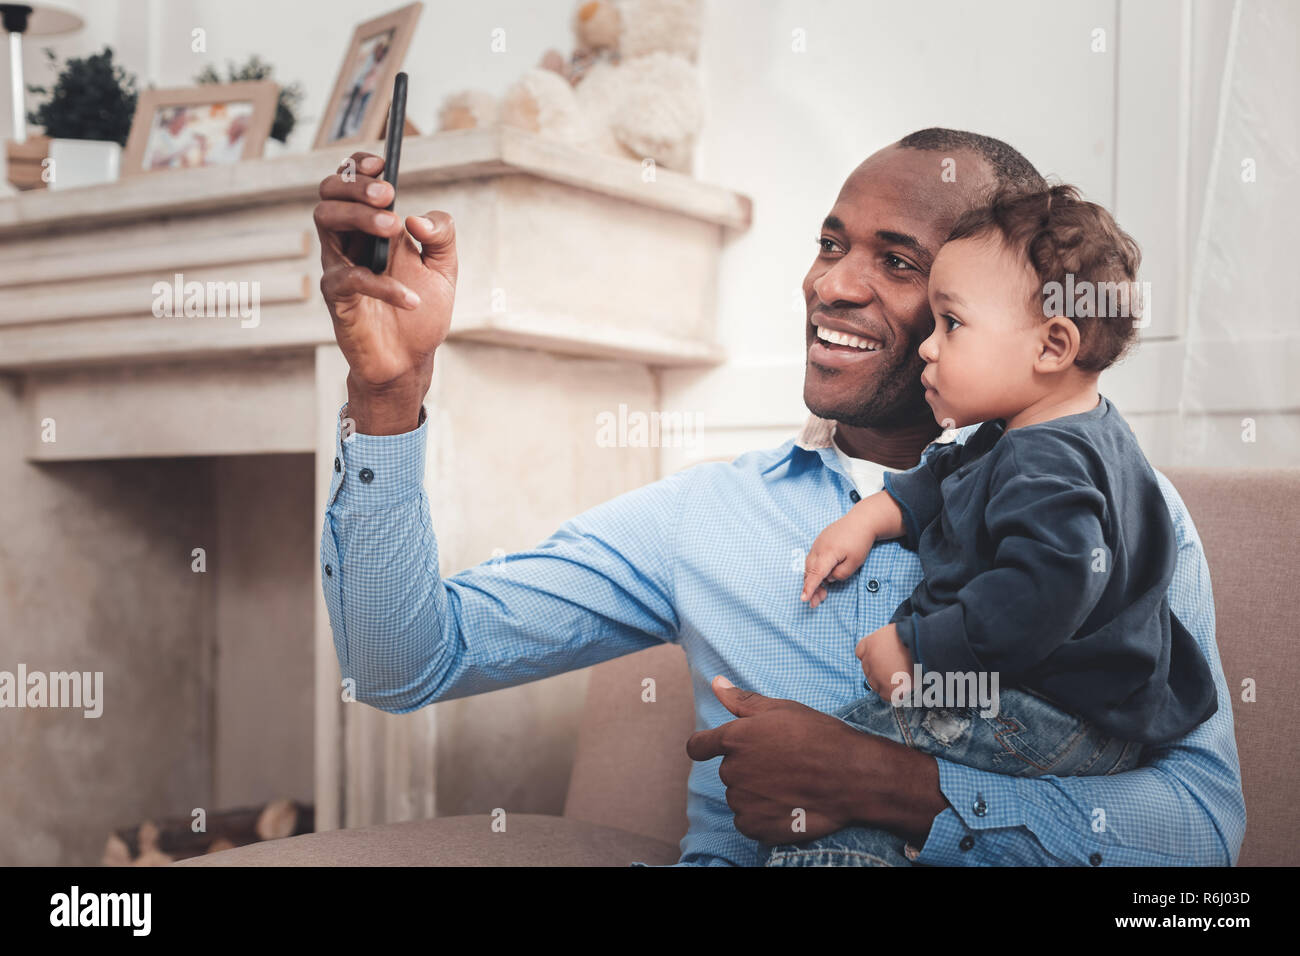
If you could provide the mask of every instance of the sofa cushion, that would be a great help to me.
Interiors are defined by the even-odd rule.
[[[493,832],[490,815],[459,816],[351,829],[327,831],[260,843],[179,861],[178,866],[625,866],[637,861],[659,865],[677,862],[679,847],[651,838],[585,822],[549,816],[526,814],[507,814],[505,832]]]

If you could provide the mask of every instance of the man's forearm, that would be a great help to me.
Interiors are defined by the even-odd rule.
[[[436,697],[455,662],[456,641],[447,637],[448,604],[438,570],[437,540],[430,526],[428,503],[422,492],[425,442],[423,433],[376,436],[357,431],[345,442],[340,428],[321,542],[321,581],[342,676],[351,680],[355,699],[390,712],[403,713]]]
[[[942,792],[936,758],[896,742],[872,735],[861,735],[857,746],[843,766],[844,792],[852,800],[849,817],[860,824],[887,829],[905,837],[918,848],[925,842],[935,818],[950,806]]]
[[[675,475],[623,495],[576,516],[535,547],[443,577],[428,497],[424,490],[427,421],[416,429],[382,436],[356,430],[348,439],[338,438],[321,546],[321,579],[343,678],[351,678],[356,699],[393,713],[403,713],[432,702],[495,690],[586,666],[674,638],[677,629],[665,554],[688,474]]]

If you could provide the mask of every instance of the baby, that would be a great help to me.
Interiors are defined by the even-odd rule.
[[[959,219],[934,261],[927,288],[936,328],[918,349],[926,364],[920,380],[937,421],[949,428],[983,422],[967,442],[934,446],[920,467],[885,476],[885,491],[865,498],[818,536],[806,561],[802,598],[814,607],[827,597],[826,581],[843,581],[860,568],[875,540],[897,538],[919,556],[925,578],[885,626],[861,639],[856,650],[872,694],[836,713],[849,724],[948,759],[1011,776],[1113,774],[1138,765],[1144,747],[1177,739],[1216,712],[1217,699],[1211,673],[1192,636],[1170,611],[1166,597],[1176,563],[1176,535],[1155,475],[1119,410],[1097,390],[1099,373],[1120,358],[1135,337],[1138,247],[1106,211],[1060,184],[1040,193],[1002,192]],[[903,838],[855,826],[806,845],[773,849],[768,865],[907,863]],[[991,675],[999,698],[991,708],[971,699],[945,699]],[[925,698],[913,686],[914,673],[924,675]]]

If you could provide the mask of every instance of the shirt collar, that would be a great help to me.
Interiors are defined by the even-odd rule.
[[[834,420],[826,419],[810,414],[793,445],[808,451],[817,451],[824,448],[833,449],[833,438],[837,424]],[[929,444],[934,445],[952,443],[957,437],[958,429],[946,429]]]

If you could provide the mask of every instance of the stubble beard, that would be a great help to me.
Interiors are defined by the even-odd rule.
[[[920,375],[926,364],[915,348],[909,346],[903,353],[905,357],[890,368],[880,370],[870,383],[866,384],[862,393],[846,402],[842,400],[834,404],[806,403],[812,414],[853,427],[886,428],[900,427],[933,417],[920,382]],[[824,369],[820,374],[835,376],[845,375],[846,369]]]

